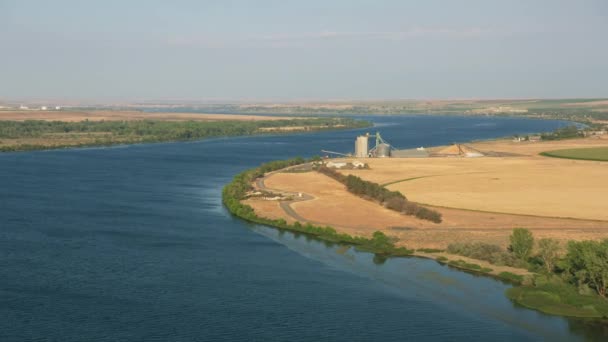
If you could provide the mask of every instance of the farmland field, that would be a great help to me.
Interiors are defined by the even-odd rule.
[[[573,159],[583,160],[602,161],[608,161],[608,147],[600,147],[596,148],[574,149],[568,149],[551,151],[540,153],[544,156],[560,158]]]

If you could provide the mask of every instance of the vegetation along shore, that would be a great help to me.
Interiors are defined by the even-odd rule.
[[[29,115],[21,116],[17,114],[4,112],[0,116],[0,152],[21,151],[76,147],[158,142],[199,140],[204,138],[266,134],[275,134],[318,130],[362,128],[371,126],[370,122],[348,118],[327,117],[321,118],[296,118],[229,115],[187,114],[182,115],[171,113],[164,116],[151,114],[147,120],[148,114],[133,114],[129,112],[124,115],[114,112],[92,113],[96,115],[83,115],[79,113],[62,113],[61,118],[69,121],[31,120]],[[81,122],[76,120],[85,118]]]

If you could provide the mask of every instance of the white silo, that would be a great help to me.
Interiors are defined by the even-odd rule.
[[[368,157],[368,136],[366,135],[361,135],[363,136],[359,136],[356,138],[355,147],[355,156],[358,158],[364,158]]]

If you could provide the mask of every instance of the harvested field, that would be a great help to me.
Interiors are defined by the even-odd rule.
[[[604,147],[608,146],[608,136],[597,136],[588,138],[551,141],[540,141],[536,142],[532,141],[527,141],[515,142],[509,139],[505,139],[489,141],[483,141],[468,143],[467,145],[483,152],[499,152],[531,156],[536,156],[542,152],[554,150],[595,147]]]
[[[608,202],[607,198],[608,182],[608,163],[566,160],[551,158],[529,157],[511,158],[433,158],[410,160],[369,160],[371,171],[360,171],[354,170],[349,172],[365,179],[382,183],[397,182],[386,186],[391,190],[398,190],[407,196],[412,201],[439,206],[480,211],[527,215],[602,220],[608,220]]]
[[[72,111],[68,110],[54,111],[43,111],[30,110],[26,111],[0,111],[0,120],[22,121],[27,120],[59,121],[70,122],[77,122],[86,120],[93,121],[120,121],[143,120],[180,121],[222,121],[226,120],[243,121],[270,121],[286,119],[292,119],[295,117],[288,117],[249,115],[215,114],[185,113],[152,113],[137,111],[85,110],[87,111]]]
[[[313,200],[294,203],[290,206],[301,216],[312,222],[327,224],[332,223],[354,235],[370,236],[375,231],[387,226],[398,226],[403,224],[406,217],[382,207],[376,203],[362,199],[347,192],[343,185],[326,176],[316,172],[308,172],[306,173],[276,173],[266,179],[265,184],[268,188],[294,192],[302,192],[314,196]],[[372,213],[378,216],[376,221],[367,216]]]

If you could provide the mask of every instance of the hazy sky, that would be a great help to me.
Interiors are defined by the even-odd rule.
[[[85,0],[61,1],[0,0],[0,99],[23,98],[49,98],[115,100],[170,99],[331,99],[545,97],[608,97],[608,0],[480,0],[358,1],[354,0],[200,1],[137,1]]]

